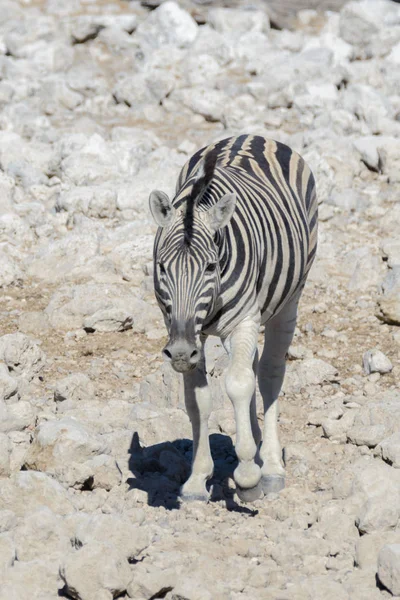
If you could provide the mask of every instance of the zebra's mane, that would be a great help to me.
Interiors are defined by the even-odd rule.
[[[214,149],[206,153],[206,154],[201,160],[200,165],[196,172],[195,179],[191,192],[186,204],[186,210],[184,220],[184,244],[189,247],[191,244],[193,233],[193,224],[194,210],[198,204],[199,201],[206,190],[214,174],[217,162],[218,152]]]

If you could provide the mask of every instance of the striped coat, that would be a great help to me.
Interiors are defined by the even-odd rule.
[[[226,193],[235,192],[237,197],[235,212],[223,233],[217,232],[215,238],[219,252],[220,276],[220,291],[211,313],[207,314],[202,326],[205,334],[226,337],[253,306],[261,311],[261,323],[265,323],[283,307],[304,284],[315,255],[317,242],[317,202],[314,178],[308,166],[299,155],[284,144],[253,135],[242,135],[225,139],[200,150],[185,164],[178,178],[176,195],[172,202],[175,209],[187,211],[194,202],[199,212],[208,210]],[[199,190],[199,167],[205,156],[212,163],[209,180],[203,176]],[[155,257],[162,237],[159,230],[155,243]],[[163,298],[158,298],[161,306]]]

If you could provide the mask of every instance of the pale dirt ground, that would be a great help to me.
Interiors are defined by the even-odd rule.
[[[15,543],[17,559],[0,572],[0,600],[53,600],[58,597],[107,600],[113,597],[147,600],[166,597],[171,600],[375,600],[392,596],[376,579],[376,557],[380,548],[399,534],[398,523],[372,526],[368,534],[356,528],[361,499],[355,494],[337,492],[348,481],[342,471],[355,465],[361,457],[384,466],[371,447],[329,437],[320,425],[310,424],[310,414],[354,396],[371,403],[379,394],[399,388],[400,346],[394,335],[400,328],[382,323],[376,316],[379,284],[386,274],[386,263],[362,292],[348,287],[352,271],[343,272],[343,253],[366,246],[381,259],[380,243],[390,232],[381,229],[380,215],[391,209],[396,191],[386,176],[364,168],[354,177],[356,189],[378,189],[381,213],[349,211],[336,207],[321,225],[322,240],[317,261],[302,298],[294,347],[302,345],[312,357],[322,359],[337,369],[337,377],[298,389],[289,384],[280,401],[280,427],[282,444],[286,449],[287,482],[285,491],[245,506],[237,500],[231,475],[235,465],[232,411],[224,405],[221,420],[212,422],[212,448],[216,461],[216,474],[211,482],[212,496],[210,503],[181,505],[176,495],[187,472],[191,452],[190,427],[183,411],[169,409],[177,406],[177,386],[171,388],[167,407],[163,407],[160,351],[166,340],[159,321],[146,330],[84,334],[82,329],[67,332],[55,327],[28,334],[47,355],[44,367],[28,389],[21,386],[21,399],[31,401],[38,411],[22,432],[8,432],[12,445],[12,469],[1,481],[13,480],[26,470],[26,454],[15,449],[21,441],[27,453],[42,424],[63,417],[62,409],[54,403],[54,389],[65,376],[78,372],[87,375],[93,384],[94,397],[70,408],[67,414],[93,428],[99,438],[108,438],[111,456],[116,459],[122,472],[121,482],[108,489],[64,485],[66,495],[74,504],[73,516],[57,515],[57,523],[68,528],[71,543],[55,552],[46,539],[29,559],[18,559],[18,548],[34,547],[38,533],[27,533],[23,543],[17,540],[26,520],[36,514],[27,502],[26,512],[16,508],[17,520],[0,534]],[[130,519],[148,539],[144,549],[129,560],[129,577],[122,589],[103,586],[88,592],[59,578],[58,569],[81,550],[77,525],[91,517],[99,519],[105,515]],[[203,119],[169,108],[155,123],[121,104],[115,105],[110,98],[69,109],[60,108],[48,116],[51,128],[66,134],[84,130],[86,136],[98,131],[106,140],[116,126],[142,128],[157,135],[162,145],[173,151],[186,138],[197,148],[224,134],[222,122]],[[3,288],[0,297],[0,334],[18,333],[20,318],[27,313],[45,311],[51,298],[65,282],[54,282],[50,273],[43,281],[33,280],[24,270],[21,282]],[[94,58],[111,91],[117,72],[130,68],[125,54],[112,51],[101,39],[74,46],[74,66]],[[362,370],[363,353],[377,347],[393,362],[392,373],[366,376]],[[140,411],[143,401],[140,385],[153,375],[153,414],[147,418],[126,417],[126,408]],[[139,218],[150,220],[143,205],[135,212],[96,221],[96,227],[111,231]],[[137,281],[118,281],[125,289],[139,291],[149,306],[154,305],[150,276],[142,274]],[[289,108],[282,118],[281,131],[289,136],[308,130],[295,110]],[[233,85],[246,86],[254,77],[236,64],[225,69],[224,75]],[[70,16],[101,12],[111,5],[105,1],[80,5]],[[318,15],[310,26],[303,26],[305,35],[318,36],[326,20]],[[126,564],[124,545],[115,541],[110,533],[110,545],[99,566],[102,570],[114,545]],[[48,239],[61,238],[80,223],[63,227],[56,224]],[[81,581],[98,577],[96,568],[82,563]],[[124,403],[104,420],[100,414],[112,400]],[[37,237],[20,261],[24,269],[36,251]],[[18,504],[16,498],[8,505],[0,489],[0,514]],[[94,280],[98,272],[78,278],[67,278],[72,285]],[[371,539],[371,559],[359,558],[367,538]],[[335,255],[329,258],[325,235],[336,241]],[[113,2],[111,12],[124,13],[128,9],[125,2]],[[173,473],[160,458],[160,450],[168,451]],[[51,564],[54,568],[50,575],[31,575]],[[135,12],[141,20],[148,13],[136,3]],[[45,11],[45,3],[37,0],[25,8],[37,7]],[[303,359],[289,361],[289,373]],[[136,432],[146,455],[142,469],[143,452],[134,437]],[[25,189],[26,201],[32,201],[31,191]],[[60,476],[44,469],[55,481]],[[368,266],[361,276],[371,278]],[[139,177],[132,180],[139,186]]]

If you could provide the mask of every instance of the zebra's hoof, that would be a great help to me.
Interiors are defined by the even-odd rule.
[[[236,492],[239,499],[243,502],[248,503],[253,502],[263,497],[263,492],[262,487],[260,481],[257,485],[251,488],[242,488],[236,484]]]
[[[285,477],[281,475],[268,475],[266,476],[262,476],[261,481],[261,486],[264,494],[267,495],[271,493],[279,493],[285,486]]]
[[[209,494],[207,492],[201,493],[202,492],[196,493],[190,493],[186,492],[186,493],[182,491],[179,497],[182,503],[189,503],[198,501],[200,502],[204,502],[208,503],[210,498]]]

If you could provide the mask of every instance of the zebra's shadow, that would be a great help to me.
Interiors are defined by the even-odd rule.
[[[190,474],[190,466],[192,457],[193,445],[192,441],[188,439],[178,439],[172,442],[168,441],[145,447],[140,446],[139,436],[136,431],[132,437],[129,453],[129,468],[133,476],[127,480],[131,490],[138,489],[146,492],[148,505],[154,507],[162,506],[170,510],[180,508],[179,490]],[[227,510],[245,513],[254,517],[257,511],[238,505],[234,498],[234,492],[228,481],[233,479],[233,472],[237,465],[237,457],[230,437],[222,434],[210,434],[210,441],[211,452],[214,462],[214,474],[208,483],[208,488],[211,492],[210,501],[215,502],[224,501]]]

